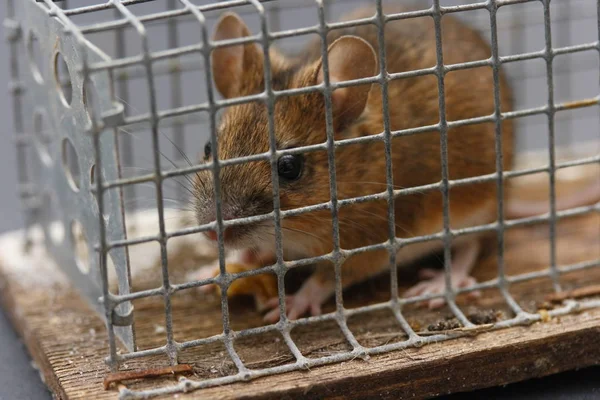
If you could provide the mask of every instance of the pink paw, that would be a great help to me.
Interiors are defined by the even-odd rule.
[[[444,294],[446,289],[445,282],[445,274],[443,270],[425,269],[419,272],[420,279],[425,279],[405,292],[403,296],[404,298],[426,295],[437,295]],[[470,276],[454,274],[451,278],[452,284],[454,288],[463,288],[471,286],[475,284],[476,280]],[[437,309],[445,304],[445,298],[437,298],[429,300],[428,305],[430,309]],[[477,298],[482,294],[478,291],[473,291],[466,294],[471,299]]]
[[[209,279],[219,275],[220,272],[218,263],[215,265],[208,265],[195,271],[190,272],[186,276],[186,281],[199,281]],[[199,286],[198,290],[202,293],[209,293],[215,291],[218,285],[212,284]]]
[[[288,319],[294,320],[302,316],[308,312],[313,316],[321,314],[321,304],[318,300],[302,294],[298,294],[290,296],[286,296],[286,308]],[[270,323],[274,323],[278,321],[280,316],[279,303],[278,296],[267,301],[265,308],[267,309],[271,309],[264,317],[264,321]]]

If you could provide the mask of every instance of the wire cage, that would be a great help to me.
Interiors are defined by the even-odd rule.
[[[397,268],[390,268],[387,301],[347,308],[341,282],[342,260],[357,253],[386,249],[394,266],[398,249],[416,243],[441,240],[444,244],[443,263],[447,275],[444,299],[465,334],[478,327],[456,302],[457,296],[479,290],[498,289],[511,315],[486,330],[537,322],[544,316],[530,311],[511,295],[510,285],[538,278],[550,278],[554,290],[560,291],[562,276],[576,270],[600,268],[600,259],[565,264],[557,261],[556,225],[561,218],[599,212],[598,204],[556,211],[556,176],[580,165],[600,166],[600,98],[598,81],[600,66],[600,2],[591,0],[493,0],[483,1],[435,0],[417,2],[414,11],[386,14],[384,6],[392,1],[231,0],[223,3],[193,0],[122,0],[94,1],[8,0],[6,29],[11,48],[11,79],[19,177],[19,190],[28,229],[42,227],[48,251],[105,320],[109,338],[107,364],[114,370],[127,369],[127,363],[160,357],[175,365],[186,351],[217,343],[225,349],[218,357],[233,365],[230,373],[198,379],[183,378],[177,383],[157,388],[121,391],[124,398],[173,393],[333,363],[455,338],[460,332],[424,334],[407,320],[405,308],[435,296],[423,295],[410,298],[399,297]],[[434,19],[437,65],[427,69],[389,74],[385,69],[385,54],[378,55],[382,68],[371,81],[385,92],[390,81],[428,75],[437,77],[440,122],[432,126],[392,131],[384,102],[384,131],[376,135],[341,140],[333,139],[331,93],[336,88],[357,85],[364,81],[334,83],[325,78],[323,86],[294,90],[274,90],[270,80],[271,64],[265,57],[266,84],[262,93],[241,98],[222,99],[209,73],[213,49],[253,42],[261,46],[267,55],[270,46],[298,52],[310,38],[320,39],[324,56],[327,31],[372,23],[383,37],[383,25],[415,18]],[[353,198],[339,198],[336,185],[335,150],[341,147],[374,140],[384,144],[387,155],[393,140],[432,129],[440,133],[442,170],[440,182],[418,188],[398,188],[393,185],[391,159],[387,156],[386,185],[379,193]],[[336,277],[335,308],[323,315],[251,327],[233,322],[227,291],[236,280],[267,274],[276,278],[279,310],[285,315],[286,273],[319,260],[333,263]],[[199,225],[189,216],[191,178],[200,171],[211,171],[218,187],[220,168],[260,160],[271,163],[274,212],[224,222],[219,189],[215,191],[216,222]],[[528,167],[502,172],[502,161],[497,151],[497,173],[460,180],[449,179],[446,144],[449,129],[487,121],[496,124],[496,149],[502,149],[502,122],[507,119],[515,122],[517,152],[530,161]],[[206,163],[199,162],[207,140],[216,149],[219,115],[226,107],[258,100],[268,108],[269,152]],[[326,151],[329,157],[330,202],[281,211],[276,159],[285,154]],[[279,98],[311,92],[324,93],[328,141],[308,148],[278,149],[275,134],[275,103]],[[444,79],[450,72],[488,66],[494,77],[495,113],[457,121],[446,121]],[[267,220],[274,221],[277,262],[262,268],[228,273],[223,228]],[[283,260],[282,219],[316,210],[331,210],[335,248],[330,253],[309,259]],[[493,232],[497,249],[497,269],[494,278],[463,288],[452,287],[450,277],[452,240],[474,232]],[[424,190],[438,190],[443,194],[444,229],[429,236],[399,238],[394,235],[394,198]],[[211,283],[220,286],[221,330],[201,337],[177,338],[173,321],[178,311],[176,297]],[[380,226],[391,233],[384,243],[353,249],[340,248],[338,211],[349,204],[388,199],[388,219]],[[508,229],[543,222],[550,228],[549,262],[545,270],[511,275],[505,273],[504,235]],[[449,218],[449,188],[478,182],[496,182],[498,197],[498,222],[464,229],[451,229]],[[504,219],[502,194],[507,180],[542,173],[548,175],[550,210],[548,214],[511,220]],[[491,58],[448,65],[443,62],[441,20],[451,14],[479,30],[491,45]],[[211,228],[218,233],[218,246],[206,253],[218,259],[219,275],[199,280],[174,279],[173,243],[183,240],[192,247]],[[255,367],[246,364],[236,347],[239,340],[267,333],[275,333],[293,357],[282,365]],[[291,331],[296,329],[332,321],[348,346],[342,350],[316,357],[305,357]],[[387,310],[403,340],[369,346],[358,342],[350,318]],[[216,21],[226,11],[234,11],[247,23],[252,35],[243,39],[214,41],[211,37]],[[151,298],[162,302],[161,326],[135,326],[136,302]],[[515,109],[501,112],[499,78],[501,68],[509,75],[514,89]],[[572,301],[549,312],[557,316],[600,305],[600,299]],[[339,22],[339,16],[366,3],[375,7],[373,17]],[[154,256],[155,285],[141,288],[135,280],[148,271],[140,266]],[[155,340],[149,344],[135,342],[140,330],[155,329]],[[323,62],[324,76],[328,76],[327,62]]]

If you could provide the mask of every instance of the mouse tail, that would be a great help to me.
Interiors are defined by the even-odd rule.
[[[507,199],[505,215],[507,219],[523,218],[546,214],[550,212],[550,198],[531,200],[526,199],[519,195],[519,190],[513,189]],[[555,202],[555,207],[556,211],[560,211],[568,209],[590,205],[600,202],[600,176],[578,190],[574,190],[567,193],[556,193]]]

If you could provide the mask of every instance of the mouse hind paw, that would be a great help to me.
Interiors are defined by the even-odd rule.
[[[479,242],[474,240],[457,247],[452,260],[450,276],[451,283],[454,288],[465,288],[473,286],[477,283],[475,279],[470,276],[470,272],[476,260],[479,253]],[[425,280],[418,283],[404,293],[403,298],[425,295],[443,295],[446,291],[445,270],[425,269],[419,272],[420,278]],[[435,309],[444,305],[446,301],[444,297],[431,299],[427,302],[430,309]],[[474,299],[480,297],[481,293],[476,290],[467,293],[468,299]]]
[[[418,283],[405,292],[403,296],[404,298],[428,295],[443,295],[446,291],[445,271],[427,270],[424,274],[428,277],[427,279]],[[472,277],[467,275],[462,275],[454,274],[451,278],[452,286],[456,288],[464,288],[472,286],[476,284],[476,280]],[[439,298],[435,298],[428,301],[427,304],[430,309],[436,309],[442,307],[446,302],[444,297]],[[466,295],[471,299],[475,299],[481,296],[479,291],[472,291]]]

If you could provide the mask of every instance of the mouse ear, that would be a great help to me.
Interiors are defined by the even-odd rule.
[[[361,38],[354,36],[343,36],[332,43],[328,49],[328,64],[330,83],[334,83],[376,76],[377,61],[375,52],[370,44]],[[335,89],[331,94],[333,109],[333,116],[337,124],[346,124],[355,120],[364,110],[372,83]],[[324,68],[320,65],[317,77],[317,84],[321,84],[324,79]]]
[[[215,48],[212,52],[211,58],[212,74],[217,88],[224,98],[231,98],[239,94],[244,77],[251,73],[262,77],[262,55],[257,46],[253,42],[244,44]],[[237,14],[229,12],[222,15],[217,24],[212,39],[214,41],[219,41],[237,39],[250,36],[250,31],[246,25]]]

